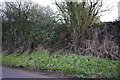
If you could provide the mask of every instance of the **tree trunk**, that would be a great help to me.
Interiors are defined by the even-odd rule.
[[[72,36],[73,40],[72,44],[73,43],[74,52],[77,53],[78,43],[79,42],[78,38],[79,40],[78,35],[75,29],[73,29],[73,35]]]

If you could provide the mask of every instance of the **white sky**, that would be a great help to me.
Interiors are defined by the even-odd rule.
[[[103,23],[105,20],[105,22],[109,21],[113,21],[117,19],[118,19],[118,3],[120,0],[103,0],[105,4],[105,9],[108,7],[114,7],[111,9],[113,10],[108,12],[102,13],[102,17],[101,15],[100,19]],[[51,3],[54,3],[54,0],[22,0],[25,1],[30,1],[34,2],[43,6],[49,6],[55,10],[56,10],[56,6]],[[5,0],[7,1],[15,1],[13,0]],[[4,0],[3,0],[3,1],[4,1]]]
[[[105,22],[109,21],[113,21],[117,19],[118,19],[118,3],[120,0],[102,0],[106,2],[104,2],[105,4],[105,8],[108,7],[114,7],[110,10],[113,10],[108,12],[103,13],[101,17],[100,18],[100,19],[103,23],[105,20]],[[53,0],[31,0],[34,2],[44,6],[51,6],[54,10],[55,8],[55,7],[52,3],[55,1]]]

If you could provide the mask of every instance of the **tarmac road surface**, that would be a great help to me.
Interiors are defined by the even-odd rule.
[[[17,69],[6,67],[2,67],[2,78],[54,78],[52,77],[48,77],[48,76],[38,72],[28,71],[23,70],[19,69]]]

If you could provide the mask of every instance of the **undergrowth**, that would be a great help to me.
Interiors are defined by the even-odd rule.
[[[117,61],[104,59],[93,57],[87,56],[83,56],[75,54],[55,54],[51,55],[47,53],[45,53],[41,51],[42,52],[38,51],[40,52],[35,52],[30,54],[26,52],[22,54],[16,53],[8,55],[4,54],[2,55],[2,59],[3,65],[5,65],[19,67],[21,66],[28,69],[46,69],[55,70],[59,70],[65,73],[65,74],[70,73],[75,73],[74,77],[81,78],[116,78],[120,76],[120,67],[119,69],[120,65],[119,66],[120,62],[118,59]]]

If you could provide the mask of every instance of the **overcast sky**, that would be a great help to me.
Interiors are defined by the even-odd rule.
[[[111,11],[105,13],[104,12],[100,18],[100,20],[104,22],[105,21],[113,21],[118,18],[118,3],[120,0],[102,0],[106,2],[103,3],[105,3],[104,7],[105,5],[105,8],[110,7],[112,7]],[[55,8],[55,7],[52,3],[55,1],[53,0],[31,0],[34,2],[44,6],[51,6],[54,10]]]
[[[120,0],[102,0],[106,2],[103,3],[105,3],[104,8],[111,7],[113,8],[110,10],[113,10],[102,14],[102,17],[101,15],[100,20],[104,22],[105,20],[105,22],[109,21],[113,21],[118,18],[118,3]],[[43,6],[49,6],[55,10],[56,8],[56,6],[51,3],[54,3],[54,0],[23,0],[26,1],[30,1],[34,2]],[[8,1],[12,1],[10,0],[5,0]],[[13,1],[15,0],[11,0]]]

